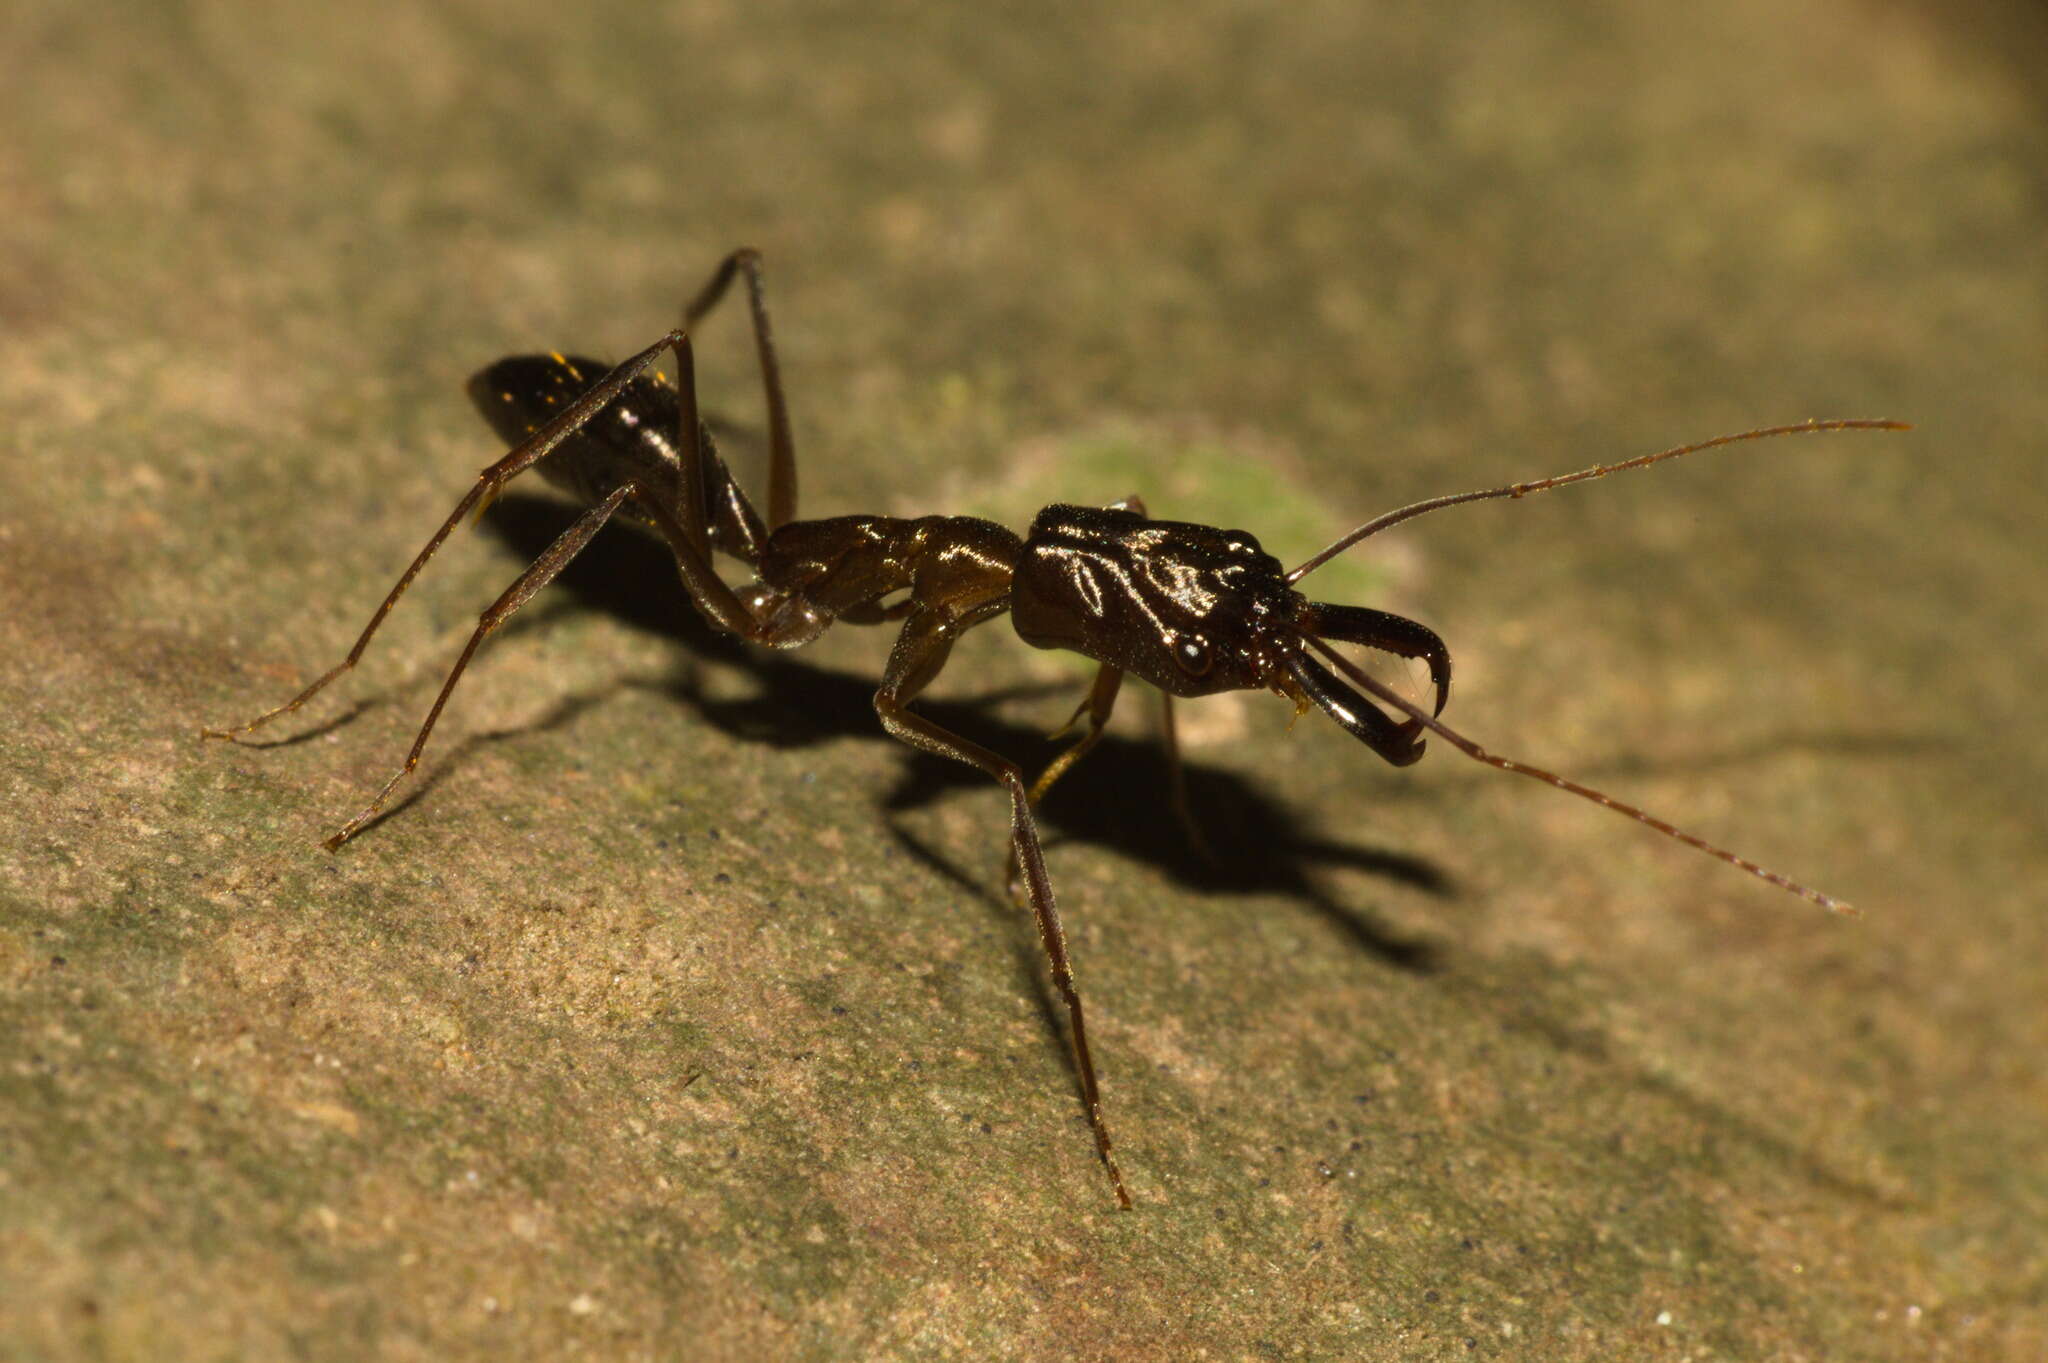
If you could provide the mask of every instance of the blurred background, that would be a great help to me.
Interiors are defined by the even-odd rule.
[[[2043,780],[2042,360],[2048,349],[2042,12],[2024,4],[1121,5],[25,4],[0,16],[0,705],[0,1353],[22,1358],[2035,1358],[2048,1351]],[[1491,747],[1592,782],[1866,909],[1844,922],[1587,805],[1439,752],[1397,773],[1320,718],[1250,695],[1183,710],[1199,856],[1175,820],[1147,695],[1128,693],[1111,736],[1043,812],[1134,1213],[1113,1210],[1029,928],[1003,894],[1001,792],[886,739],[869,708],[887,636],[846,627],[798,654],[748,654],[695,619],[663,554],[614,529],[485,650],[396,812],[335,857],[317,845],[392,772],[477,612],[569,521],[561,503],[517,487],[437,559],[356,673],[259,749],[201,743],[197,727],[246,719],[328,667],[479,467],[498,455],[461,385],[500,354],[557,349],[615,358],[657,336],[724,252],[763,251],[810,514],[976,512],[1022,527],[1039,504],[1144,495],[1154,514],[1242,525],[1287,563],[1384,508],[1808,416],[1899,417],[1915,431],[1751,444],[1528,501],[1466,507],[1404,526],[1309,580],[1319,596],[1408,612],[1446,636],[1459,668],[1449,720]],[[929,712],[1035,767],[1086,674],[989,626],[962,644]],[[757,489],[761,400],[740,309],[702,329],[698,380],[736,464]]]

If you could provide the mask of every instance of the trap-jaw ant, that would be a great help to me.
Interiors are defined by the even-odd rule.
[[[1561,476],[1419,502],[1368,521],[1289,572],[1245,532],[1150,518],[1136,498],[1106,507],[1047,506],[1024,535],[973,517],[852,515],[798,521],[794,448],[756,252],[729,255],[684,311],[684,323],[615,368],[560,354],[506,357],[473,377],[468,392],[511,451],[483,471],[376,610],[345,659],[283,705],[207,737],[231,739],[294,711],[357,663],[380,624],[455,527],[531,466],[587,507],[485,612],[445,681],[398,772],[361,812],[325,841],[333,851],[373,820],[418,761],[455,685],[483,641],[559,573],[615,514],[657,534],[671,550],[690,601],[718,629],[762,645],[791,649],[813,640],[835,621],[900,625],[873,702],[884,729],[913,748],[976,766],[1010,793],[1010,886],[1021,882],[1068,1018],[1083,1102],[1118,1204],[1132,1206],[1107,1133],[1083,1009],[1031,807],[1101,736],[1126,672],[1174,698],[1267,689],[1293,702],[1298,715],[1317,707],[1395,767],[1419,760],[1429,730],[1479,761],[1586,797],[1830,910],[1849,912],[1845,905],[1589,787],[1486,750],[1440,722],[1452,676],[1447,646],[1424,625],[1380,610],[1310,601],[1294,586],[1333,556],[1401,521],[1467,501],[1520,497],[1726,444],[1775,436],[1852,429],[1906,429],[1886,420],[1818,421],[1744,432]],[[1100,667],[1073,719],[1086,731],[1030,785],[1016,764],[914,712],[910,704],[940,672],[960,634],[1005,612],[1026,643],[1081,652]],[[690,332],[741,276],[747,288],[767,410],[769,454],[765,521],[733,477],[698,411]],[[1436,695],[1427,711],[1368,675],[1330,645],[1357,644],[1427,663]],[[713,571],[714,551],[741,560],[755,580],[735,589]],[[679,366],[674,387],[650,369],[667,349]]]

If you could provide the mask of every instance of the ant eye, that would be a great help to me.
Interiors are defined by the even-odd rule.
[[[1175,660],[1184,671],[1193,676],[1204,676],[1211,668],[1213,661],[1212,653],[1208,642],[1199,635],[1184,634],[1176,637],[1173,647]]]

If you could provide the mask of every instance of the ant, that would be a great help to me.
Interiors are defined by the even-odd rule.
[[[1009,883],[1033,913],[1054,984],[1065,1004],[1083,1101],[1099,1155],[1121,1208],[1132,1206],[1107,1130],[1079,994],[1032,807],[1101,737],[1126,672],[1164,692],[1171,740],[1171,701],[1233,690],[1271,690],[1294,704],[1297,717],[1316,707],[1397,768],[1420,760],[1427,730],[1479,761],[1594,801],[1831,911],[1853,913],[1849,906],[1585,785],[1487,750],[1440,722],[1452,679],[1448,648],[1430,628],[1386,611],[1311,601],[1294,586],[1328,560],[1398,522],[1469,501],[1521,497],[1731,443],[1824,431],[1908,429],[1890,420],[1827,420],[1742,432],[1569,474],[1418,502],[1365,522],[1289,572],[1247,532],[1151,518],[1136,496],[1102,508],[1055,504],[1040,511],[1024,536],[977,517],[853,515],[797,520],[795,455],[757,251],[730,253],[684,310],[682,324],[616,367],[557,353],[503,358],[472,377],[467,392],[511,451],[485,470],[402,574],[342,661],[285,703],[233,728],[201,730],[207,738],[234,739],[297,710],[358,662],[383,620],[453,530],[531,466],[586,507],[485,611],[428,712],[401,768],[362,811],[324,841],[333,852],[377,817],[396,787],[413,771],[455,686],[483,641],[562,571],[614,515],[655,533],[669,546],[690,600],[715,628],[761,645],[794,649],[837,622],[901,625],[873,700],[883,729],[912,748],[972,765],[1006,788],[1011,804]],[[915,712],[910,705],[940,672],[960,634],[1005,612],[1025,643],[1080,652],[1100,665],[1068,728],[1086,718],[1086,730],[1031,784],[1016,764]],[[768,413],[766,520],[732,476],[698,410],[690,332],[743,276]],[[1363,672],[1330,644],[1335,640],[1426,662],[1435,695],[1428,711]],[[714,551],[742,561],[755,580],[735,589],[713,571]],[[652,366],[669,350],[679,366],[673,387]]]

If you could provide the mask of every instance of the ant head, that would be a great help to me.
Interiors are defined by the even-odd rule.
[[[1282,566],[1247,533],[1182,522],[1152,520],[1130,510],[1057,505],[1044,508],[1032,524],[1013,576],[1011,610],[1016,632],[1034,646],[1068,649],[1128,671],[1172,695],[1187,697],[1271,686],[1280,674],[1281,654],[1300,649],[1293,616],[1301,599],[1286,583]]]
[[[1403,764],[1420,756],[1419,723],[1397,724],[1309,653],[1327,640],[1356,643],[1428,661],[1440,712],[1448,693],[1451,663],[1443,641],[1422,625],[1382,611],[1312,602],[1293,590],[1281,565],[1246,532],[1148,518],[1128,510],[1056,505],[1042,511],[1032,525],[1013,577],[1011,611],[1018,635],[1036,646],[1066,648],[1127,671],[1175,696],[1191,697],[1243,689],[1267,689],[1321,709],[1388,760]]]

